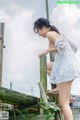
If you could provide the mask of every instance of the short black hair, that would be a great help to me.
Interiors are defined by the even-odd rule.
[[[55,26],[50,25],[50,23],[48,19],[44,18],[39,18],[34,22],[34,26],[33,29],[35,33],[37,33],[36,29],[42,29],[43,25],[44,26],[47,28],[51,27],[50,28],[50,31],[54,31],[58,33],[59,34],[60,34],[58,30]]]
[[[48,20],[44,18],[38,18],[34,23],[34,28],[33,29],[36,34],[36,29],[42,29],[43,26],[46,26],[44,27],[49,28],[50,27],[50,23],[49,20]]]

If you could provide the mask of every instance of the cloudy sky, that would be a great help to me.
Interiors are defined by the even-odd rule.
[[[6,48],[4,49],[3,62],[3,76],[2,78],[4,87],[10,88],[10,82],[12,82],[13,88],[13,90],[15,90],[26,93],[31,94],[35,94],[33,95],[37,96],[39,95],[39,91],[37,83],[40,79],[39,74],[39,61],[38,54],[42,51],[46,49],[48,45],[48,43],[47,39],[44,39],[34,34],[33,29],[33,24],[35,20],[39,17],[46,17],[45,2],[45,0],[5,0],[7,1],[0,0],[0,22],[5,22],[5,30],[4,41]],[[80,45],[80,6],[78,5],[58,5],[55,0],[49,0],[49,13],[51,24],[53,24],[63,33],[67,36],[67,38],[74,42],[79,49]],[[79,82],[80,78],[79,78],[73,82],[72,93],[77,94],[79,94],[80,92],[80,86]],[[48,89],[50,89],[49,78],[48,76]],[[79,57],[79,53],[77,56]]]

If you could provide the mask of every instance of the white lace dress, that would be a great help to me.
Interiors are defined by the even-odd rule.
[[[55,45],[58,50],[58,52],[56,52],[55,57],[55,61],[51,72],[50,79],[50,83],[55,84],[56,84],[69,81],[76,79],[78,76],[79,78],[80,72],[80,68],[79,68],[75,54],[72,49],[68,41],[64,39],[65,38],[61,36],[61,37],[56,40]]]

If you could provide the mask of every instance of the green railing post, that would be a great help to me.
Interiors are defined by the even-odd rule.
[[[47,97],[46,99],[47,93],[47,63],[46,56],[44,55],[40,57],[40,82],[42,83],[43,91],[40,90],[40,100],[41,104],[42,102],[46,104],[47,104]],[[44,113],[43,109],[40,109],[40,114],[44,114]],[[51,115],[51,114],[50,110],[47,110],[47,114],[50,115]],[[47,120],[53,120],[53,116],[52,116]],[[43,98],[42,96],[43,93]],[[41,92],[42,92],[42,93],[41,94]]]
[[[41,56],[40,59],[40,80],[42,83],[46,94],[47,90],[47,65],[46,56]]]
[[[47,69],[46,56],[45,57],[44,55],[40,57],[40,80],[42,83],[44,88],[45,94],[47,91]],[[41,94],[40,95],[40,102],[44,102],[43,101]],[[40,114],[43,114],[43,109],[40,109]]]

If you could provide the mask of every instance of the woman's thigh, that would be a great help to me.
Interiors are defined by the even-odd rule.
[[[47,70],[48,68],[51,72],[54,62],[48,62],[47,65]]]
[[[60,105],[67,103],[69,103],[70,94],[71,92],[71,88],[73,80],[70,81],[58,84],[59,92],[59,101]]]

